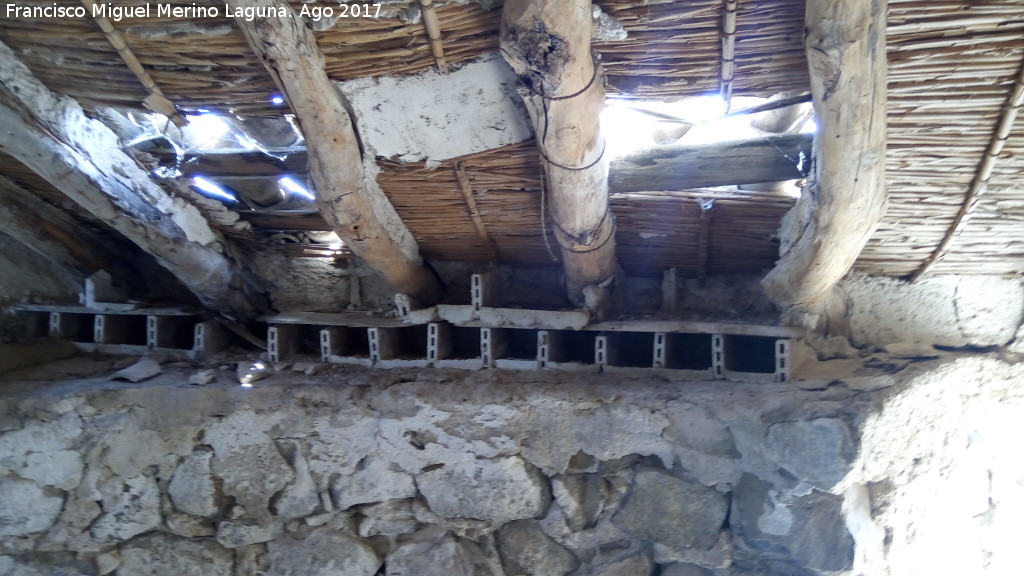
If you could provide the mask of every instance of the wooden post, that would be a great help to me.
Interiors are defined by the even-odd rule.
[[[510,0],[504,4],[500,34],[502,54],[525,85],[520,92],[534,125],[546,176],[546,188],[556,237],[561,248],[569,299],[578,305],[586,303],[597,315],[606,306],[617,266],[615,256],[615,222],[608,204],[608,161],[604,154],[605,143],[600,130],[599,115],[604,105],[603,74],[590,49],[592,22],[591,1],[573,2],[550,0]]]
[[[310,176],[315,185],[318,209],[328,223],[350,249],[378,272],[398,291],[409,295],[426,305],[435,304],[442,296],[443,288],[438,278],[422,262],[416,242],[382,191],[365,182],[363,159],[351,119],[335,86],[325,73],[325,59],[304,20],[284,0],[227,0],[226,4],[237,10],[254,6],[270,7],[289,16],[270,16],[249,21],[242,17],[236,19],[251,47],[281,89],[301,127],[307,143]]]
[[[230,256],[230,245],[194,206],[168,193],[121,148],[117,136],[99,121],[89,118],[75,101],[51,92],[24,66],[7,46],[0,42],[0,150],[14,157],[92,214],[107,223],[156,259],[198,297],[203,304],[220,312],[242,319],[254,317],[264,308],[265,302],[248,287],[243,266]]]
[[[887,201],[884,178],[886,143],[886,0],[808,0],[806,11],[806,51],[810,69],[812,93],[819,131],[815,141],[816,161],[811,181],[795,208],[797,219],[783,239],[783,254],[776,266],[762,282],[767,294],[777,304],[787,309],[811,307],[821,302],[851,267],[884,215]]]

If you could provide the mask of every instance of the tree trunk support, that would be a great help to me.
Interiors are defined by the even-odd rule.
[[[260,18],[248,21],[241,17],[236,19],[252,49],[278,84],[301,127],[307,143],[310,176],[315,185],[318,209],[327,222],[351,250],[384,277],[398,292],[408,294],[426,306],[438,303],[443,293],[443,287],[437,276],[424,265],[416,242],[382,191],[365,181],[363,158],[352,121],[337,89],[325,73],[325,59],[305,21],[284,0],[227,0],[227,5],[237,9],[252,6],[266,6],[286,11],[290,16]]]
[[[885,186],[886,118],[886,0],[807,0],[805,48],[809,64],[813,100],[819,129],[815,142],[816,160],[811,180],[795,209],[796,220],[783,236],[783,255],[763,281],[767,296],[789,312],[810,311],[825,300],[827,295],[852,266],[884,215],[887,199]]]
[[[592,21],[590,1],[570,2],[551,0],[511,0],[504,5],[500,34],[502,54],[522,81],[521,95],[533,122],[546,175],[546,186],[555,235],[561,249],[569,300],[578,305],[584,304],[599,316],[608,305],[617,267],[615,255],[615,222],[608,203],[608,162],[599,123],[599,115],[604,106],[603,73],[590,47]]]

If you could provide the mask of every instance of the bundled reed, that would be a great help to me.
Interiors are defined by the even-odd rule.
[[[491,258],[487,246],[478,239],[465,201],[460,194],[453,166],[459,161],[469,177],[480,216],[503,262],[521,265],[550,265],[556,263],[548,254],[540,224],[541,193],[537,155],[532,141],[449,160],[429,169],[422,163],[406,164],[382,161],[378,181],[428,256],[486,262]],[[792,197],[748,191],[696,190],[692,191],[635,193],[612,196],[611,205],[618,224],[617,240],[619,264],[630,273],[651,274],[667,267],[679,267],[684,274],[695,275],[700,216],[697,198],[714,199],[715,212],[712,221],[709,268],[712,273],[758,272],[772,265],[778,254],[778,243],[774,236],[782,216],[794,204]],[[557,251],[553,235],[546,243]]]
[[[890,201],[886,218],[858,259],[857,267],[865,272],[902,276],[914,274],[934,251],[953,226],[1001,116],[1021,62],[1021,47],[1024,40],[1024,3],[1018,0],[969,5],[955,1],[890,0],[888,29],[889,81],[887,183]],[[1001,274],[1024,270],[1024,234],[1018,218],[1024,213],[1024,205],[997,211],[994,206],[1020,196],[1019,174],[1024,170],[1024,132],[1019,121],[995,165],[986,193],[979,198],[976,214],[932,270],[936,273],[964,273]]]

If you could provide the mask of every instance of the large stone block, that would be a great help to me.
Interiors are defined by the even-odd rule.
[[[640,468],[636,473],[632,488],[622,506],[613,518],[613,523],[636,538],[650,542],[656,542],[674,549],[694,548],[704,550],[710,549],[718,540],[729,507],[726,495],[706,486],[670,474],[664,470],[652,468]]]
[[[566,522],[570,529],[576,532],[591,528],[595,525],[599,516],[603,510],[609,495],[608,484],[604,477],[599,474],[567,474],[552,477],[552,492],[555,499],[564,512]]]
[[[518,520],[508,523],[497,534],[498,548],[506,576],[530,576],[540,574],[547,576],[563,576],[579,568],[579,561],[569,550],[559,544],[541,530],[535,521]]]
[[[83,469],[83,461],[80,452],[69,450],[56,450],[58,451],[34,452],[26,455],[22,467],[15,471],[22,477],[36,482],[41,485],[51,486],[63,490],[73,490],[81,480]]]
[[[23,555],[19,557],[11,556],[0,556],[0,574],[7,576],[94,576],[93,568],[87,560],[76,558],[73,554],[65,553],[58,553],[54,554],[39,554]]]
[[[519,457],[459,462],[417,475],[417,484],[432,511],[445,518],[473,518],[500,525],[513,520],[539,517],[544,514],[550,503],[551,498],[547,480],[533,467]]]
[[[428,529],[418,534],[411,540],[404,543],[390,554],[386,561],[386,576],[501,576],[501,569],[488,559],[476,545],[465,540],[460,540],[440,530],[435,531]]]
[[[645,553],[615,560],[595,566],[587,572],[587,576],[650,576],[653,572],[655,566],[649,554]]]
[[[265,573],[295,576],[373,576],[381,566],[381,561],[372,548],[360,541],[328,528],[320,528],[314,530],[301,539],[283,538],[275,539],[267,544],[267,553],[263,559]]]
[[[363,518],[358,525],[358,532],[361,537],[368,537],[378,535],[393,536],[415,532],[419,526],[412,507],[412,501],[408,499],[394,500],[361,507],[359,511]]]
[[[688,563],[674,563],[664,567],[661,572],[661,576],[715,576],[712,571],[699,565]]]
[[[294,475],[292,469],[273,445],[267,444],[237,446],[227,454],[215,453],[211,467],[214,474],[222,479],[223,494],[231,496],[254,518],[262,520],[269,517],[270,499],[292,481]]]
[[[353,474],[348,476],[339,476],[332,481],[331,487],[336,507],[340,510],[345,510],[355,505],[380,502],[395,499],[409,498],[415,495],[416,489],[412,476],[403,472],[392,470],[384,460],[373,458],[362,462]]]
[[[760,569],[761,565],[793,566],[792,573],[809,570],[815,573],[835,572],[852,569],[854,554],[854,542],[846,527],[841,511],[842,499],[834,495],[817,492],[804,496],[788,496],[773,490],[771,485],[745,473],[736,487],[730,517],[730,524],[734,534],[749,549],[754,552],[749,569]]]
[[[244,546],[271,541],[281,533],[281,527],[277,524],[263,525],[239,523],[230,521],[222,521],[217,525],[216,541],[226,548],[238,548]]]
[[[666,414],[672,424],[663,433],[677,444],[708,454],[732,458],[739,457],[732,435],[727,425],[705,408],[684,401],[671,401],[666,406]]]
[[[301,443],[296,440],[280,440],[278,444],[279,449],[285,456],[293,469],[294,477],[291,483],[282,490],[272,502],[273,511],[279,516],[288,519],[304,517],[313,513],[320,505],[320,499],[313,479],[310,473],[308,462],[303,453]]]
[[[233,553],[210,540],[196,540],[156,533],[135,539],[121,547],[121,561],[116,572],[116,576],[232,576],[233,566]]]
[[[766,443],[769,451],[777,462],[800,480],[825,490],[831,489],[847,474],[855,456],[855,446],[848,427],[843,421],[833,418],[820,418],[814,420],[804,421],[779,422],[769,426]]]
[[[184,458],[175,471],[168,486],[168,493],[175,508],[187,514],[204,517],[211,517],[217,514],[220,508],[218,492],[214,483],[210,463],[213,454],[210,449],[196,451]]]
[[[58,495],[49,493],[32,482],[11,478],[0,480],[0,494],[4,504],[0,508],[0,536],[24,536],[47,530],[60,515],[64,499]]]
[[[155,481],[151,477],[141,476],[122,481],[116,478],[107,482],[102,488],[104,513],[92,524],[91,533],[96,540],[103,542],[123,541],[158,527],[162,520],[160,510],[160,491]]]

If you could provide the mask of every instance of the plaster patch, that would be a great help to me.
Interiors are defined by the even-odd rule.
[[[354,79],[339,84],[340,90],[350,103],[354,113],[353,119],[369,156],[379,156],[407,161],[438,161],[524,141],[532,136],[531,126],[515,90],[516,78],[512,71],[498,55],[490,55],[443,75],[434,70],[411,76]]]
[[[855,344],[881,346],[896,342],[914,342],[956,347],[970,345],[978,346],[1003,345],[1012,340],[1024,312],[1024,293],[1020,280],[998,277],[967,277],[947,275],[929,277],[913,284],[890,278],[859,276],[848,279],[844,284],[849,295],[851,333]]]

